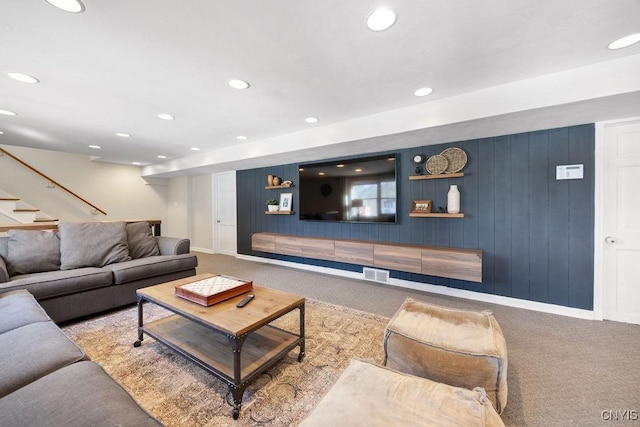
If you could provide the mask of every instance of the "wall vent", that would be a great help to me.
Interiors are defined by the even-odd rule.
[[[388,271],[364,267],[363,270],[363,276],[364,280],[374,281],[375,282],[389,284],[389,273]]]

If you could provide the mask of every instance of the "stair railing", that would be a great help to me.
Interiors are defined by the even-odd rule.
[[[41,176],[56,186],[65,191],[74,197],[80,200],[91,207],[96,211],[101,213],[107,215],[105,211],[102,210],[96,206],[80,196],[59,183],[36,169],[30,165],[10,153],[1,147],[0,148],[0,152],[5,154],[19,163],[37,174]]]

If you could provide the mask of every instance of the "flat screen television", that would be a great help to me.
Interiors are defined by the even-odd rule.
[[[397,189],[397,155],[392,154],[349,159],[342,159],[319,163],[299,165],[299,220],[353,222],[396,223]]]

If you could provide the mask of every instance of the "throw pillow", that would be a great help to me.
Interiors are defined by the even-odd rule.
[[[160,255],[160,253],[157,242],[151,231],[150,225],[146,222],[127,223],[126,228],[129,252],[132,259],[137,259],[151,256]]]
[[[8,230],[8,246],[6,263],[8,272],[10,276],[56,270],[60,270],[60,242],[57,233],[52,231],[36,230]]]
[[[83,267],[102,267],[109,264],[131,260],[128,249],[125,222],[117,222],[62,223],[58,224],[61,258],[61,270],[66,270]]]

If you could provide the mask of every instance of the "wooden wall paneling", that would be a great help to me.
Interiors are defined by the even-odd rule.
[[[464,252],[458,251],[450,251],[422,248],[421,253],[422,273],[434,276],[445,277],[466,281],[477,282],[482,282],[482,252],[470,250]]]
[[[511,267],[512,271],[511,292],[512,297],[524,299],[529,298],[530,262],[530,198],[529,165],[529,133],[511,136],[511,224],[512,228],[511,237]]]
[[[569,299],[569,207],[567,202],[569,198],[569,180],[555,181],[555,170],[557,165],[569,164],[568,128],[549,130],[549,172],[551,177],[549,183],[549,232],[551,240],[548,251],[549,276],[548,280],[550,285],[548,302],[553,304],[568,305]]]
[[[422,273],[422,253],[420,247],[399,246],[380,244],[374,244],[374,267],[417,273]]]
[[[594,172],[585,173],[583,180],[573,180],[569,181],[569,273],[569,297],[568,306],[573,307],[592,309],[593,305],[594,257],[594,239],[590,232],[585,234],[585,230],[594,230],[593,198],[594,190]],[[569,152],[571,164],[584,164],[584,171],[594,171],[595,167],[593,153],[595,149],[593,124],[570,128],[569,133]]]
[[[339,240],[335,240],[335,260],[346,263],[357,264],[365,266],[374,266],[374,244],[370,242],[354,242]]]
[[[478,190],[479,194],[478,201],[478,248],[483,248],[483,290],[491,293],[495,292],[494,285],[495,230],[495,176],[493,168],[494,162],[494,140],[490,138],[479,140],[478,151]]]
[[[468,161],[463,171],[465,176],[457,180],[461,182],[460,186],[464,191],[464,201],[461,197],[461,210],[465,215],[464,219],[458,220],[461,228],[461,240],[459,245],[455,244],[452,235],[452,246],[457,247],[477,249],[479,247],[478,226],[478,205],[479,193],[478,170],[479,166],[478,155],[478,140],[472,140],[461,144],[460,148],[464,149],[467,154]],[[485,289],[479,288],[478,283],[459,280],[454,286],[458,288],[477,291]]]
[[[549,274],[548,251],[550,242],[549,229],[549,183],[555,176],[550,176],[549,159],[549,140],[547,131],[540,131],[531,133],[529,144],[529,153],[530,165],[529,169],[530,193],[530,209],[531,213],[529,226],[530,242],[530,298],[535,301],[547,301],[549,294]]]
[[[512,279],[511,270],[511,245],[512,241],[511,234],[512,229],[511,220],[511,196],[512,192],[511,171],[511,153],[510,136],[494,138],[494,162],[493,166],[494,176],[494,191],[495,199],[494,210],[495,220],[494,279],[494,292],[499,295],[510,296]]]
[[[511,162],[510,136],[440,144],[400,150],[398,224],[358,224],[299,221],[297,215],[264,215],[264,209],[266,175],[270,172],[297,181],[297,164],[237,171],[238,199],[238,253],[251,254],[251,232],[277,232],[295,235],[346,239],[357,238],[376,242],[441,246],[477,247],[483,251],[483,281],[481,285],[471,282],[392,270],[391,276],[422,282],[509,296],[520,289],[520,283],[530,282],[527,299],[580,308],[591,309],[593,302],[593,188],[594,155],[593,124],[529,133],[529,160],[527,178],[522,181]],[[419,152],[426,156],[439,153],[446,147],[464,148],[469,159],[463,179],[408,181],[408,175],[412,172],[411,155]],[[452,183],[458,184],[462,191],[461,210],[466,213],[464,219],[409,218],[410,202],[416,198],[434,200],[434,206],[446,206],[446,193]],[[585,165],[585,179],[571,182],[555,180],[555,165],[581,163]],[[255,251],[257,255],[340,268],[352,268],[356,265],[289,255],[269,254]],[[516,193],[529,191],[529,217],[525,230],[517,230],[521,200],[512,200],[511,193]],[[528,260],[516,260],[516,253],[522,253],[527,238],[529,242]],[[544,135],[548,135],[548,153],[536,146]],[[299,188],[293,187],[295,212],[299,205]],[[539,210],[538,205],[546,200],[546,206]],[[529,189],[518,188],[528,182]],[[519,137],[512,136],[515,145]],[[456,227],[462,223],[462,232]],[[528,270],[520,267],[529,264]],[[269,194],[279,193],[273,189]]]

